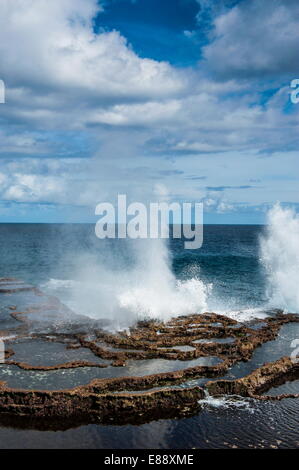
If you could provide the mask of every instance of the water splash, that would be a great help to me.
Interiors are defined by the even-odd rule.
[[[282,208],[278,203],[268,212],[268,227],[266,235],[262,237],[260,242],[261,254],[261,261],[266,271],[268,282],[267,294],[271,307],[280,308],[286,311],[299,312],[299,291],[298,287],[299,281],[299,216],[291,208]]]
[[[194,277],[188,280],[184,281],[177,280],[172,271],[169,251],[165,240],[147,240],[147,249],[140,254],[139,261],[137,265],[137,269],[133,275],[134,281],[133,285],[121,293],[118,297],[120,306],[138,315],[164,320],[168,320],[172,317],[185,314],[200,313],[207,309],[207,297],[211,289],[211,285],[206,285],[199,279]]]
[[[252,399],[246,399],[242,397],[234,395],[230,396],[212,397],[205,389],[205,398],[201,399],[198,403],[203,407],[207,408],[226,409],[232,409],[237,408],[246,411],[250,413],[254,413],[254,409],[252,406]]]
[[[148,319],[154,319],[166,321],[175,316],[206,312],[208,307],[207,302],[208,296],[212,288],[212,284],[206,284],[197,278],[193,277],[183,281],[176,278],[172,271],[170,252],[167,245],[167,241],[162,239],[156,240],[139,240],[134,245],[134,261],[131,265],[125,264],[121,267],[111,269],[111,257],[113,253],[109,253],[109,262],[100,263],[91,257],[80,257],[73,281],[51,280],[42,288],[56,295],[74,311],[92,318],[109,320],[114,330],[127,328],[139,320]]]

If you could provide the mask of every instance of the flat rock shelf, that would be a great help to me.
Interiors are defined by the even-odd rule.
[[[199,412],[206,396],[218,397],[230,395],[251,398],[261,401],[278,401],[298,398],[299,363],[289,357],[290,352],[280,341],[280,334],[291,326],[299,338],[299,316],[278,311],[269,312],[265,319],[242,323],[216,313],[196,314],[172,319],[167,324],[156,321],[144,321],[137,324],[128,331],[110,333],[109,321],[96,321],[73,312],[56,298],[46,295],[35,287],[16,279],[4,278],[0,280],[0,338],[5,346],[5,356],[0,366],[0,424],[38,429],[65,429],[82,424],[100,423],[105,424],[142,424],[153,420],[186,417]],[[259,351],[263,351],[262,357],[275,360],[263,363],[259,359]]]

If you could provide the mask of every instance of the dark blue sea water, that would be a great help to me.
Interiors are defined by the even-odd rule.
[[[204,242],[201,249],[194,251],[184,250],[182,243],[175,240],[170,244],[173,252],[173,268],[177,276],[189,276],[193,274],[198,275],[204,282],[213,284],[212,296],[215,301],[215,307],[225,306],[227,308],[252,308],[262,306],[266,301],[266,279],[264,269],[260,261],[260,252],[259,243],[260,237],[265,231],[265,226],[207,225],[204,229]]]
[[[10,426],[0,427],[0,448],[148,448],[174,449],[179,448],[229,448],[234,447],[253,448],[275,447],[290,448],[298,447],[298,414],[299,400],[290,399],[279,402],[257,402],[250,400],[233,401],[230,397],[218,400],[213,398],[202,405],[202,410],[195,416],[186,419],[157,421],[138,426],[109,426],[95,425],[83,426],[63,431],[39,431],[27,429],[15,429]],[[68,283],[76,278],[79,264],[89,280],[96,276],[96,286],[106,282],[117,284],[119,277],[113,274],[121,270],[125,279],[136,261],[136,244],[140,258],[146,257],[147,243],[114,240],[102,241],[96,238],[93,225],[69,225],[1,224],[0,229],[0,277],[17,277],[51,291],[67,301]],[[199,279],[206,285],[212,284],[213,288],[208,299],[209,308],[221,313],[242,310],[264,311],[267,305],[267,279],[259,258],[259,239],[266,228],[259,226],[204,226],[204,246],[198,251],[185,251],[182,240],[171,240],[168,244],[171,270],[180,280]],[[290,343],[299,336],[298,323],[285,326],[278,340],[266,344],[256,350],[250,363],[239,364],[230,373],[243,375],[265,363],[291,353]],[[298,381],[283,387],[292,387],[294,394],[298,388]],[[152,267],[154,275],[160,276],[159,265]],[[82,289],[80,293],[83,303],[89,300]],[[104,267],[98,272],[93,271],[95,264]],[[148,270],[150,261],[148,257],[143,269]],[[109,302],[114,300],[110,294]]]
[[[0,275],[20,278],[36,285],[43,285],[50,280],[72,280],[78,267],[78,260],[89,255],[93,264],[102,264],[112,270],[114,263],[116,268],[128,269],[134,262],[134,254],[132,250],[133,241],[119,240],[100,240],[96,238],[93,225],[58,225],[36,224],[0,224]],[[259,260],[259,238],[265,228],[261,226],[208,226],[204,226],[204,243],[200,250],[185,250],[182,240],[172,240],[168,242],[173,273],[180,279],[199,278],[207,284],[212,283],[213,288],[209,303],[211,308],[226,309],[252,308],[262,306],[265,302],[266,283],[265,274]]]

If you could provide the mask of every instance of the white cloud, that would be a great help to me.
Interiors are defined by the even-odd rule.
[[[0,54],[2,70],[6,76],[7,83],[15,88],[33,88],[36,95],[46,90],[60,92],[68,97],[76,90],[79,102],[81,93],[93,98],[97,97],[105,100],[120,99],[169,96],[180,91],[184,85],[181,74],[166,63],[138,57],[128,45],[126,39],[116,31],[95,34],[92,27],[92,21],[99,8],[96,0],[15,0],[0,0],[1,6],[0,29]]]
[[[299,69],[298,59],[299,37],[298,23],[299,19],[299,4],[297,0],[273,0],[269,1],[252,0],[243,1],[235,7],[216,17],[214,24],[213,41],[204,49],[204,55],[209,67],[222,77],[239,77],[247,79],[250,77],[292,75],[298,73]]]
[[[164,102],[148,102],[143,104],[117,105],[112,107],[106,111],[104,110],[96,112],[90,116],[90,121],[94,123],[99,123],[115,125],[135,125],[139,126],[148,125],[159,125],[161,122],[168,123],[180,113],[183,101],[177,100],[168,100]]]
[[[27,203],[43,203],[85,205],[91,206],[123,190],[134,192],[137,198],[149,193],[156,184],[164,184],[169,171],[174,170],[167,182],[167,190],[172,198],[180,191],[180,198],[205,200],[206,210],[222,213],[233,210],[240,200],[256,204],[274,197],[276,193],[294,200],[295,182],[286,192],[285,185],[272,182],[271,187],[257,189],[249,194],[245,189],[222,195],[213,194],[192,185],[192,179],[185,179],[185,173],[207,176],[206,186],[228,186],[248,185],[248,179],[258,177],[263,182],[272,171],[277,175],[286,167],[286,177],[295,170],[296,160],[288,154],[298,146],[298,114],[283,112],[289,98],[289,89],[282,83],[278,83],[277,90],[271,98],[260,98],[270,85],[254,78],[297,70],[298,61],[293,58],[299,41],[295,24],[298,20],[299,2],[273,0],[270,10],[266,2],[244,1],[233,9],[213,10],[211,0],[205,0],[204,6],[216,15],[213,41],[204,49],[205,59],[194,69],[177,69],[167,63],[139,57],[118,31],[94,33],[91,20],[100,9],[97,0],[0,0],[0,68],[7,86],[7,104],[1,108],[0,155],[1,161],[0,200]],[[94,145],[91,158],[64,158],[67,152],[71,157],[76,145],[81,146],[80,157],[90,157],[84,138]],[[271,156],[273,152],[280,156],[271,157],[271,165],[260,158],[263,154]],[[231,4],[229,0],[221,3]]]
[[[227,212],[231,212],[235,210],[235,206],[234,205],[227,202],[225,198],[220,196],[216,197],[211,196],[213,195],[207,194],[202,200],[203,205],[206,212],[215,212],[219,214],[222,214]]]

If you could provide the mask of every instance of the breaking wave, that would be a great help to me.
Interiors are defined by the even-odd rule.
[[[261,261],[265,269],[268,281],[267,294],[270,305],[276,308],[280,308],[286,311],[299,312],[299,291],[298,287],[299,281],[299,217],[293,210],[288,208],[284,209],[278,203],[268,212],[268,227],[266,235],[261,238]]]

